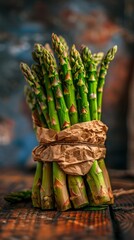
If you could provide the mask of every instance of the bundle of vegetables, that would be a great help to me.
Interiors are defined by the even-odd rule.
[[[69,54],[69,48],[64,38],[55,34],[52,34],[52,45],[53,49],[47,44],[44,46],[40,44],[35,44],[32,55],[35,62],[30,68],[26,63],[21,63],[20,66],[25,78],[29,85],[25,87],[26,100],[32,112],[33,123],[35,132],[38,139],[40,131],[41,137],[42,135],[41,131],[45,131],[50,133],[50,136],[55,133],[64,133],[66,129],[73,132],[73,126],[78,126],[87,122],[100,122],[102,105],[103,89],[106,75],[110,62],[114,57],[117,50],[117,46],[112,47],[104,57],[104,53],[92,54],[91,52],[86,46],[82,46],[80,53],[79,53],[74,44],[72,47]],[[77,174],[74,171],[72,174],[68,174],[59,166],[60,158],[59,161],[43,161],[42,158],[38,158],[32,191],[32,202],[34,207],[38,207],[42,209],[56,209],[63,211],[73,208],[77,209],[88,205],[92,205],[96,206],[104,204],[109,204],[113,203],[113,196],[109,176],[105,164],[104,159],[94,159],[87,174]],[[51,152],[52,147],[59,143],[55,141],[48,144],[44,144],[45,149],[49,147],[51,157],[54,158]],[[54,54],[55,52],[58,58],[58,66]],[[60,142],[61,146],[68,144],[65,142]],[[39,147],[41,152],[43,152],[41,143]],[[71,142],[69,144],[75,147],[75,143]]]

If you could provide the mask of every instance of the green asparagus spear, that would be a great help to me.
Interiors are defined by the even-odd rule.
[[[44,89],[41,87],[40,82],[38,78],[36,73],[33,70],[33,74],[32,72],[28,65],[24,63],[22,63],[21,62],[20,67],[23,73],[26,80],[33,90],[36,96],[41,109],[46,121],[48,127],[50,127],[50,121],[48,111],[47,103]]]
[[[53,190],[52,185],[52,169],[51,163],[47,163],[37,162],[36,171],[34,179],[34,182],[32,190],[32,198],[34,207],[40,207],[40,205],[42,209],[46,208],[48,209],[52,209],[54,206]],[[26,86],[25,89],[26,98],[30,108],[32,111],[33,115],[38,108],[37,99],[33,98],[34,97],[35,97],[33,92],[29,91],[32,90],[27,87],[29,86]],[[38,113],[37,119],[41,118],[40,119],[40,126],[47,127],[46,124],[45,118],[44,117],[41,112],[39,115]],[[39,181],[38,183],[38,178],[41,180]],[[35,127],[35,132],[36,130],[36,125]],[[33,101],[34,99],[35,101],[35,102]],[[37,184],[39,183],[41,185]],[[49,178],[49,183],[48,181]],[[41,181],[42,183],[40,183],[40,182]],[[37,200],[38,198],[38,202]]]
[[[35,62],[39,64],[39,59],[36,54],[35,51],[32,51],[32,57]]]
[[[35,178],[34,177],[34,182],[32,190],[32,194],[33,204],[35,207],[40,207],[40,204],[42,209],[46,208],[48,209],[52,209],[54,206],[54,201],[52,183],[52,164],[48,163],[37,162]],[[26,98],[30,108],[34,116],[35,111],[39,109],[38,107],[39,107],[37,103],[37,99],[35,99],[34,92],[32,92],[26,85],[25,90]],[[40,119],[40,126],[47,127],[45,119],[41,112],[40,114],[38,110],[39,115],[38,113],[37,119]],[[40,176],[41,182],[42,182],[40,186],[39,185],[37,182],[38,177],[39,179],[39,174],[41,174],[42,178],[42,180]],[[37,201],[37,195],[39,200]],[[35,127],[35,132],[36,130],[36,125]],[[39,206],[38,203],[36,202],[39,202]],[[49,183],[48,181],[49,178]],[[42,167],[42,171],[41,169]]]
[[[32,112],[35,110],[36,110],[37,101],[35,96],[34,92],[33,92],[31,87],[27,85],[25,85],[24,88],[24,92],[26,99],[26,103],[28,104],[29,108]]]
[[[43,163],[40,161],[38,161],[36,167],[36,169],[33,182],[32,191],[32,203],[34,207],[40,208],[41,206],[41,202],[40,191],[42,179],[42,169]]]
[[[26,97],[26,101],[29,107],[29,108],[32,112],[33,118],[34,116],[36,117],[38,121],[38,125],[43,127],[47,127],[47,125],[44,115],[42,113],[41,109],[39,105],[38,100],[35,95],[35,94],[30,86],[26,85],[24,87],[24,93]],[[34,121],[33,123],[33,127],[35,130],[36,132],[36,127],[37,127]]]
[[[32,202],[34,207],[38,207],[38,209],[41,205],[40,193],[40,189],[42,177],[42,162],[37,162],[35,175],[34,178],[32,190]],[[29,68],[26,64],[22,63],[21,62],[20,67],[24,75],[26,80],[28,81],[29,77],[29,75],[32,79],[33,76],[29,74]],[[31,105],[34,103],[31,101],[31,104],[29,101],[29,105],[34,115],[35,111],[34,113],[35,107]],[[34,82],[30,81],[29,80],[31,88],[35,85],[32,83]],[[36,132],[36,127],[34,128],[35,130]],[[27,93],[28,95],[28,92]],[[27,97],[28,99],[28,96]]]
[[[69,52],[69,48],[67,43],[64,37],[60,35],[59,37],[60,41],[64,47],[65,51],[68,52]]]
[[[78,107],[78,111],[80,120],[80,122],[85,122],[90,120],[89,104],[88,102],[87,93],[87,88],[85,82],[85,73],[84,66],[81,59],[79,52],[76,49],[75,45],[73,45],[71,49],[71,60],[72,68],[73,78],[77,94]]]
[[[72,70],[74,78],[73,78],[75,83],[76,89],[76,90],[79,94],[80,100],[78,103],[79,112],[81,117],[80,118],[82,122],[85,121],[89,121],[90,119],[89,111],[89,107],[87,95],[87,91],[85,91],[85,72],[83,64],[79,53],[76,49],[74,45],[73,44],[71,51],[71,56]],[[104,180],[102,172],[96,160],[95,160],[91,168],[89,173],[87,175],[87,181],[89,185],[92,195],[93,199],[96,204],[102,204],[107,202],[108,200],[109,202],[109,198]]]
[[[51,211],[54,207],[54,199],[53,182],[53,178],[52,163],[45,162],[44,164],[43,162],[42,171],[42,181],[40,189],[41,206],[42,210],[50,209]]]
[[[100,70],[100,64],[104,56],[104,53],[102,52],[97,52],[99,53],[95,53],[91,56],[93,56],[94,62],[95,63],[97,72],[96,77],[97,82],[98,82],[98,78]]]
[[[92,55],[95,63],[97,67],[99,64],[100,64],[104,56],[104,53],[102,52],[97,52],[99,53],[95,53]]]
[[[32,192],[32,197],[33,205],[36,206],[36,198],[37,200],[36,194],[37,196],[36,192],[37,190],[39,197],[40,195],[40,205],[42,209],[53,209],[54,205],[53,191],[52,182],[52,168],[51,163],[47,163],[43,164],[42,162],[38,162],[37,165]],[[42,107],[42,112],[43,112],[49,127],[51,126],[49,121],[48,120],[48,115],[46,99],[45,95],[37,75],[37,70],[35,73],[35,66],[32,67],[32,72],[30,69],[26,64],[21,64],[21,67],[26,78],[26,79],[33,88],[34,85],[34,91],[40,103],[41,109]],[[42,180],[41,178],[40,188],[37,183],[37,179],[40,173],[42,174]]]
[[[48,50],[52,55],[54,54],[52,49],[49,43],[46,43],[44,46],[44,48]]]
[[[75,90],[72,78],[71,68],[70,63],[69,57],[65,47],[64,46],[57,35],[56,34],[52,34],[52,44],[54,49],[58,56],[60,65],[61,79],[63,88],[63,92],[66,104],[69,111],[69,113],[71,125],[77,122],[78,122],[78,118],[76,102],[75,95]]]
[[[31,190],[24,190],[20,191],[12,192],[4,196],[4,199],[9,202],[14,203],[20,202],[23,201],[27,201],[31,199],[31,194],[32,194]]]
[[[60,124],[60,129],[63,130],[65,128],[70,127],[70,121],[68,111],[63,95],[61,85],[61,81],[60,81],[57,69],[57,66],[56,66],[54,57],[45,49],[44,48],[43,56],[47,71],[48,71],[49,76],[50,86],[52,87],[54,96],[56,100],[56,107]]]
[[[89,97],[90,108],[91,118],[93,120],[97,120],[98,116],[97,109],[97,104],[96,91],[97,83],[96,68],[96,64],[94,59],[91,54],[91,52],[87,47],[83,47],[82,50],[82,55],[83,61],[85,64],[87,78],[89,89],[88,87],[89,92],[89,96],[94,96],[94,99],[93,99]],[[111,186],[109,177],[108,172],[105,165],[104,159],[100,159],[98,162],[99,166],[103,173],[103,175],[107,189],[109,195],[110,201],[109,203],[111,203],[113,202],[113,198]]]
[[[58,115],[57,117],[57,112],[55,108],[54,96],[53,95],[50,84],[48,77],[48,74],[46,70],[46,67],[45,67],[42,55],[43,53],[43,49],[44,49],[42,45],[38,44],[35,44],[35,48],[36,54],[40,55],[39,60],[40,58],[40,64],[42,69],[43,77],[43,81],[44,87],[46,91],[47,96],[48,108],[49,115],[50,119],[50,124],[51,128],[55,130],[60,131],[59,122]],[[39,86],[40,88],[40,83]]]
[[[41,66],[38,64],[32,64],[31,69],[33,71],[36,73],[38,79],[37,80],[40,85],[42,85],[42,81],[43,77]]]
[[[33,206],[36,207],[40,207],[43,209],[51,209],[54,207],[53,198],[53,188],[51,184],[52,172],[51,168],[51,163],[46,163],[44,168],[44,164],[41,162],[37,162],[37,165],[34,179],[32,191],[32,198]],[[48,124],[48,126],[50,126],[48,120],[48,115],[47,111],[46,98],[43,91],[41,86],[40,86],[38,77],[35,71],[33,69],[31,73],[31,71],[29,67],[25,64],[21,63],[21,69],[22,69],[26,79],[29,83],[31,87],[34,87],[34,91],[41,105],[42,111],[43,112],[45,117]],[[46,179],[43,175],[50,176],[50,174],[48,175],[49,172],[51,172],[51,177],[49,180],[47,177],[47,182],[44,182],[44,177],[46,181]],[[47,184],[47,189],[45,188],[46,186]]]
[[[53,182],[52,173],[52,164],[48,163],[44,163],[43,166],[43,172],[42,183],[40,192],[41,196],[41,203],[42,209],[52,209],[53,207],[53,201],[54,201],[52,189],[53,189],[52,187],[53,183],[52,180]],[[35,75],[37,80],[37,76],[36,73],[38,69],[37,68],[36,70],[37,66],[33,65],[32,71],[34,75],[34,77]],[[41,87],[40,84],[39,86]],[[48,182],[49,180],[49,184]],[[43,59],[43,56],[42,57]],[[41,95],[42,97],[42,94]],[[64,116],[64,113],[63,114]]]
[[[40,189],[41,207],[43,209],[53,209],[54,207],[54,195],[53,191],[52,174],[52,163],[43,163],[42,170],[42,181]],[[41,86],[39,81],[38,76],[34,69],[35,69],[33,66],[32,71],[32,73],[35,79],[34,82],[35,80],[36,89],[37,93],[36,93],[40,101],[40,102],[44,103],[43,100],[44,92],[42,86]],[[46,102],[46,98],[45,96],[45,100]],[[37,84],[38,82],[38,86]],[[47,113],[48,115],[48,112]],[[49,126],[50,128],[50,125]]]
[[[81,53],[82,58],[83,62],[86,72],[86,79],[88,87],[88,97],[89,101],[90,111],[91,120],[97,120],[97,98],[96,94],[97,84],[97,76],[96,78],[97,72],[96,65],[91,53],[91,51],[87,48],[89,47],[83,47]]]
[[[54,49],[57,54],[59,59],[60,67],[61,79],[63,88],[63,92],[67,108],[69,109],[69,114],[71,125],[78,123],[78,115],[76,102],[75,95],[75,90],[73,82],[71,69],[69,56],[68,55],[68,48],[67,44],[63,38],[64,37],[59,37],[55,34],[52,34],[52,44]],[[68,175],[68,182],[70,193],[71,199],[75,208],[81,207],[83,205],[88,203],[85,186],[84,183],[83,178],[79,176],[74,176]]]
[[[115,54],[117,51],[117,46],[115,46],[109,50],[106,55],[107,56],[104,56],[101,62],[100,70],[99,74],[97,90],[97,101],[98,115],[98,119],[101,120],[101,113],[102,105],[103,89],[105,81],[105,79],[110,62],[114,59]],[[103,159],[100,159],[99,161],[99,165],[103,172],[103,174],[108,191],[110,199],[110,203],[112,204],[114,200],[111,185],[109,175],[105,165],[105,163]]]
[[[57,104],[56,103],[58,115],[59,117],[61,130],[70,126],[70,121],[67,107],[66,106],[64,98],[62,93],[61,82],[60,82],[57,70],[55,63],[54,57],[46,50],[44,50],[44,60],[46,64],[46,67],[48,71],[51,84]],[[70,199],[72,200],[74,207],[75,208],[79,208],[88,204],[88,199],[86,193],[86,191],[82,177],[72,176],[68,176],[69,189],[71,197]]]
[[[97,92],[97,98],[98,114],[98,118],[100,121],[101,117],[102,103],[103,91],[105,80],[105,79],[107,72],[110,62],[114,59],[115,54],[117,51],[117,46],[115,45],[114,47],[109,50],[102,60],[101,63],[99,75],[98,81]]]
[[[59,165],[55,162],[53,164],[53,182],[55,198],[58,210],[66,210],[70,208],[71,206],[69,198],[69,196],[66,184],[66,176],[64,172],[60,169]],[[51,124],[51,128],[57,131],[60,131],[60,126],[57,113],[55,106],[53,94],[49,80],[48,75],[48,73],[45,66],[43,56],[43,46],[37,44],[35,45],[35,49],[36,53],[41,57],[39,57],[40,61],[40,64],[42,68],[43,75],[44,85],[46,89],[48,105],[49,113]]]

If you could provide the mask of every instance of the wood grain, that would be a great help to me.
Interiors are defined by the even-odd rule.
[[[44,239],[61,240],[59,239],[67,240],[80,239],[84,240],[89,239],[109,240],[116,239],[129,239],[130,240],[134,238],[134,194],[125,195],[120,196],[115,200],[115,204],[109,208],[101,210],[93,211],[94,210],[60,212],[54,211],[43,211],[39,209],[33,209],[31,202],[12,204],[6,202],[2,197],[9,192],[29,188],[31,188],[32,183],[33,179],[33,175],[29,172],[17,170],[10,170],[4,169],[0,174],[0,180],[1,184],[0,193],[0,239],[5,240],[33,240],[35,239],[40,240]],[[118,179],[114,179],[113,188],[121,188],[120,179],[118,184]],[[130,180],[123,180],[124,186],[126,181],[126,190],[129,184],[132,188],[132,179]]]

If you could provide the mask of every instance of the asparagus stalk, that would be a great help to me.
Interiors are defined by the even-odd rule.
[[[94,60],[94,62],[96,66],[96,72],[97,70],[96,75],[96,79],[98,83],[98,79],[100,68],[100,64],[104,56],[104,53],[102,52],[97,52],[99,53],[94,53],[92,56]]]
[[[41,182],[42,176],[42,162],[37,162],[35,175],[34,178],[32,189],[32,200],[33,206],[39,208],[41,206],[40,191]],[[26,100],[27,98],[27,102],[29,106],[32,111],[33,116],[35,113],[35,108],[36,102],[33,101],[32,96],[31,96],[29,91],[25,89],[25,93],[27,94]],[[25,77],[25,79],[28,79],[28,74],[29,68],[26,67],[28,66],[24,64],[22,63],[21,62],[20,67]],[[32,82],[30,82],[30,86],[33,86]],[[36,132],[36,125],[34,128]]]
[[[80,99],[79,104],[79,112],[81,121],[88,121],[90,120],[89,107],[87,95],[87,91],[85,91],[85,72],[84,68],[79,52],[76,50],[75,45],[73,45],[71,51],[71,56],[72,70],[74,78],[75,86],[76,86],[76,90],[78,93]],[[87,175],[87,181],[89,185],[92,195],[93,199],[96,204],[100,204],[105,203],[109,201],[109,198],[103,176],[102,171],[99,167],[98,162],[95,160],[91,168],[89,173]]]
[[[48,163],[44,164],[41,162],[37,162],[36,172],[35,173],[33,185],[32,190],[32,198],[33,206],[36,207],[40,207],[43,209],[52,209],[54,206],[53,198],[53,194],[52,179],[51,181],[52,175],[52,170],[51,163]],[[21,69],[22,69],[26,79],[29,83],[32,86],[36,86],[34,90],[38,99],[42,104],[41,107],[42,105],[43,112],[47,113],[46,112],[47,110],[46,103],[46,97],[44,97],[42,88],[40,86],[38,77],[35,71],[33,69],[32,73],[30,69],[26,64],[21,63]],[[45,113],[46,119],[47,117],[47,116]],[[45,105],[45,109],[44,107]]]
[[[33,118],[39,119],[38,120],[38,125],[40,126],[47,127],[47,125],[43,114],[42,113],[41,109],[38,103],[38,101],[35,95],[35,94],[30,86],[26,85],[24,87],[24,93],[26,97],[26,101],[29,107],[29,108],[32,112]],[[37,127],[34,121],[33,123],[33,127],[36,132],[36,127]]]
[[[43,174],[41,190],[42,210],[47,208],[51,209],[52,208],[53,198],[51,197],[52,193],[51,195],[52,175],[52,165],[51,167],[50,163],[45,163],[43,169]],[[63,129],[68,126],[69,122],[69,116],[65,113],[67,113],[67,111],[65,108],[66,107],[64,101],[63,102],[61,97],[60,99],[61,91],[60,93],[60,89],[57,88],[56,90],[57,94],[57,100],[59,101],[58,105],[60,106],[60,104],[62,108],[58,108],[59,111],[58,111],[61,122],[62,129]],[[51,200],[50,200],[46,202],[47,204],[48,205],[42,203],[49,198],[48,197],[49,195]],[[63,106],[64,108],[66,111],[63,111]],[[36,73],[33,71],[35,76]],[[49,186],[48,183],[48,178],[49,180]],[[54,64],[55,66],[55,62],[54,60]],[[46,55],[44,54],[43,54],[44,56]]]
[[[60,169],[59,165],[55,162],[53,164],[53,183],[55,198],[58,210],[66,210],[70,208],[71,206],[69,198],[69,196],[66,184],[66,176],[64,172]],[[48,77],[48,73],[45,66],[43,57],[43,46],[36,44],[35,47],[36,52],[40,57],[39,56],[40,62],[40,64],[42,68],[43,75],[44,85],[46,89],[48,105],[49,113],[51,124],[51,128],[57,131],[60,131],[60,126],[57,113],[55,106],[53,94],[51,87],[51,85]]]
[[[39,84],[43,85],[42,84],[42,82],[43,76],[41,66],[38,64],[32,64],[31,69],[33,71],[36,73],[38,79],[37,79]]]
[[[41,206],[41,202],[40,191],[42,179],[42,168],[43,164],[40,160],[40,163],[38,160],[36,167],[36,169],[33,182],[32,191],[32,203],[34,207],[40,208]]]
[[[52,163],[43,163],[42,170],[42,181],[40,189],[41,207],[43,209],[53,209],[54,207],[54,199],[52,176]],[[33,66],[32,71],[32,73],[34,77],[36,86],[37,93],[39,97],[41,103],[41,100],[43,103],[43,93],[44,93],[41,85],[40,85],[38,77]],[[45,99],[46,101],[46,96]],[[38,86],[37,84],[38,82]]]
[[[97,93],[97,97],[98,115],[98,119],[101,120],[101,115],[102,103],[103,91],[105,80],[105,79],[110,62],[114,59],[115,54],[117,51],[117,46],[115,45],[114,47],[109,50],[102,60],[100,68],[99,76],[98,80]],[[100,159],[99,161],[99,165],[103,172],[103,174],[108,191],[110,199],[110,200],[111,205],[114,201],[114,199],[111,186],[109,175],[105,165],[105,163],[103,159]]]
[[[99,64],[100,64],[104,56],[104,53],[102,52],[97,52],[99,53],[95,53],[92,55],[95,63],[97,67]]]
[[[87,75],[87,81],[89,82],[88,87],[89,85],[89,96],[95,96],[95,98],[93,100],[89,98],[90,105],[93,107],[90,107],[91,115],[91,119],[93,120],[97,120],[98,116],[97,107],[96,90],[97,91],[96,87],[97,85],[96,68],[96,61],[92,56],[90,51],[87,47],[83,47],[82,52],[82,57],[85,67]],[[99,166],[101,169],[103,173],[104,181],[105,179],[105,184],[106,184],[109,195],[110,201],[109,203],[112,203],[113,201],[113,197],[110,180],[109,177],[108,172],[105,165],[104,159],[100,159],[98,162]]]
[[[57,112],[55,108],[55,104],[53,94],[51,90],[50,82],[49,82],[48,78],[48,74],[45,67],[42,56],[43,52],[43,46],[39,44],[35,44],[35,49],[37,57],[39,55],[40,55],[39,60],[40,60],[40,64],[42,69],[43,77],[43,82],[44,88],[46,91],[48,105],[48,109],[50,120],[50,127],[55,130],[60,131],[59,122],[58,115],[57,117]],[[41,87],[39,83],[39,88]],[[42,94],[41,95],[42,97]]]
[[[35,175],[34,180],[32,191],[32,198],[33,204],[36,208],[36,205],[39,207],[36,203],[37,199],[37,195],[39,200],[40,198],[40,205],[42,209],[52,209],[54,206],[53,190],[52,181],[52,168],[51,163],[47,163],[37,162],[37,166]],[[30,85],[35,84],[36,88],[35,87],[35,92],[39,100],[42,104],[42,106],[43,108],[45,103],[44,99],[47,100],[44,97],[42,87],[40,86],[38,77],[33,67],[32,73],[29,68],[28,74],[30,75],[26,78],[31,79]],[[38,185],[37,180],[39,176],[40,173],[42,175],[40,186]],[[47,108],[46,106],[45,110],[45,112]],[[37,194],[38,192],[38,196]]]
[[[53,183],[53,179],[52,172],[53,174],[52,167],[52,163],[45,162],[44,164],[43,162],[42,171],[42,181],[40,189],[41,206],[42,210],[50,209],[50,210],[54,208],[54,198]]]
[[[49,43],[46,43],[44,46],[44,48],[48,50],[52,55],[54,54],[52,49]]]
[[[24,191],[20,191],[12,192],[10,193],[5,196],[4,197],[5,200],[12,203],[15,203],[23,201],[27,201],[31,199],[31,194],[32,194],[31,190],[22,190]]]
[[[34,76],[31,70],[27,64],[23,63],[22,64],[21,62],[20,67],[24,75],[25,79],[33,90],[37,98],[37,100],[44,116],[46,121],[47,126],[50,127],[50,121],[48,113],[47,103],[44,89],[40,86],[40,83],[36,73],[33,70],[34,74]]]
[[[50,84],[51,88],[52,86],[54,96],[56,100],[56,109],[57,111],[60,124],[60,129],[63,130],[65,128],[70,127],[70,121],[68,111],[63,95],[61,85],[61,81],[60,81],[57,69],[57,66],[55,64],[55,60],[53,56],[45,49],[44,48],[43,56],[46,67],[46,68],[48,72]]]
[[[114,202],[114,198],[111,185],[110,178],[106,167],[104,159],[99,159],[98,162],[99,166],[103,173],[103,175],[107,189],[109,197],[110,200],[109,200],[108,204],[113,204]]]
[[[57,35],[56,34],[52,34],[52,44],[55,51],[57,53],[60,65],[61,77],[62,75],[61,79],[63,88],[63,92],[66,104],[69,111],[69,113],[71,125],[77,122],[78,122],[78,118],[76,101],[75,96],[75,90],[72,77],[70,62],[68,54],[65,47],[64,46]]]
[[[61,86],[61,82],[60,82],[57,70],[55,63],[54,57],[46,50],[44,50],[44,62],[46,63],[46,67],[48,71],[51,84],[57,104],[56,103],[58,115],[59,117],[61,130],[65,128],[70,127],[70,121],[68,111],[63,95]],[[73,202],[74,208],[79,208],[88,204],[88,199],[86,194],[86,190],[84,184],[83,178],[82,177],[72,176],[68,176],[68,180],[69,188],[70,193],[72,202]]]
[[[117,46],[115,45],[114,47],[109,50],[102,60],[101,63],[99,75],[98,81],[97,92],[97,99],[98,113],[98,117],[99,121],[101,119],[102,103],[103,91],[105,80],[105,79],[107,72],[110,62],[114,59],[115,54],[117,51]]]
[[[90,120],[89,103],[88,104],[87,92],[87,88],[85,82],[85,73],[84,66],[81,59],[79,52],[76,49],[75,45],[73,45],[71,49],[71,54],[70,52],[71,57],[71,61],[72,67],[73,78],[77,94],[78,107],[78,111],[80,120],[80,122],[85,122]]]
[[[97,71],[95,62],[92,56],[91,51],[87,48],[89,47],[83,47],[82,50],[81,54],[83,62],[86,72],[86,79],[88,87],[88,101],[89,99],[90,112],[91,120],[97,120],[97,98],[96,94],[97,84],[97,79],[96,75]]]
[[[46,208],[48,209],[52,209],[54,206],[53,192],[52,183],[52,175],[51,177],[52,172],[51,168],[51,164],[47,163],[37,162],[36,171],[35,175],[34,180],[32,191],[32,199],[34,207],[40,207],[40,205],[42,209]],[[36,115],[37,119],[40,119],[40,126],[47,127],[45,119],[42,113],[41,111],[40,113],[40,108],[37,103],[37,99],[36,99],[34,94],[28,86],[26,86],[25,89],[26,99],[29,106],[32,111],[33,116],[38,108],[38,115]],[[48,183],[48,179],[50,179],[49,184]],[[35,127],[35,132],[36,130],[36,125]],[[40,181],[38,180],[39,178],[40,180]],[[41,181],[42,183],[39,182]],[[47,183],[47,187],[46,185]]]
[[[68,52],[69,52],[69,48],[67,43],[64,37],[60,35],[59,37],[60,41],[64,47],[65,51]]]
[[[32,51],[32,57],[35,62],[39,64],[39,59],[36,54],[35,51]]]
[[[41,166],[43,167],[42,171],[43,169],[42,177],[42,181],[40,189],[41,207],[43,209],[52,209],[54,206],[53,188],[52,181],[52,164],[50,163],[45,163]],[[35,84],[35,92],[39,100],[43,107],[45,105],[46,108],[44,108],[46,115],[47,113],[46,117],[47,119],[48,112],[46,112],[47,110],[46,102],[46,98],[44,92],[37,75],[37,70],[35,73],[35,66],[32,67],[32,71],[31,73],[29,69],[29,80],[31,76],[31,82]],[[50,124],[49,127],[51,126]]]
[[[59,37],[55,34],[52,34],[52,44],[54,49],[57,54],[59,59],[61,76],[62,76],[61,81],[62,79],[63,92],[67,108],[69,109],[69,114],[71,125],[78,123],[78,115],[76,102],[75,95],[75,90],[73,82],[71,69],[69,56],[68,55],[68,47],[63,37]],[[77,208],[86,205],[88,202],[85,185],[84,184],[83,178],[79,176],[74,176],[68,175],[68,182],[70,193],[71,199],[75,208]]]

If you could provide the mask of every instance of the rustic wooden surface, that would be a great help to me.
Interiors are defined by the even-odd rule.
[[[0,239],[5,240],[61,240],[74,240],[80,239],[84,240],[91,239],[107,240],[119,239],[123,240],[125,239],[129,240],[134,239],[134,194],[126,194],[119,197],[115,199],[115,204],[112,206],[102,210],[92,211],[94,210],[86,211],[69,211],[65,212],[49,211],[43,211],[36,209],[32,208],[31,202],[21,203],[14,204],[8,203],[4,200],[3,196],[9,192],[13,191],[20,190],[27,188],[31,188],[33,177],[33,173],[25,170],[9,170],[5,169],[0,171]],[[134,189],[134,180],[133,176],[122,174],[116,174],[112,173],[111,176],[113,189],[118,189],[122,188],[126,189]]]

